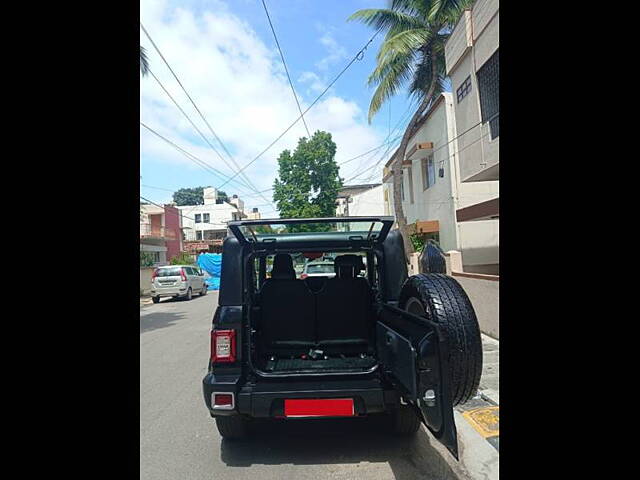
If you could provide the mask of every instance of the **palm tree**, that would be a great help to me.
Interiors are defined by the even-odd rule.
[[[410,239],[401,199],[402,165],[409,140],[416,131],[417,122],[431,104],[443,90],[446,76],[444,46],[463,11],[471,6],[474,0],[390,0],[388,9],[364,9],[356,12],[347,20],[358,20],[376,29],[386,30],[386,35],[377,55],[377,66],[368,78],[368,84],[377,86],[370,104],[368,117],[369,123],[385,102],[406,86],[411,99],[419,105],[408,124],[395,157],[392,167],[393,175],[393,199],[396,218],[403,237],[404,245],[407,256],[415,250]]]
[[[144,76],[148,73],[149,69],[149,64],[146,52],[143,46],[140,46],[140,69],[143,76]]]

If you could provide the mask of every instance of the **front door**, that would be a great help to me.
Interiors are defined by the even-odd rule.
[[[377,323],[377,346],[381,364],[385,372],[402,394],[405,400],[414,406],[418,411],[422,421],[434,436],[439,441],[458,459],[457,434],[453,416],[453,409],[449,373],[447,362],[447,341],[439,326],[428,319],[411,314],[390,305],[384,305],[380,319]]]

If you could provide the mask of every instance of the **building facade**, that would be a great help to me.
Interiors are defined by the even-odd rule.
[[[474,185],[479,188],[499,181],[499,0],[477,0],[472,9],[464,12],[445,46],[446,71],[450,78],[455,98],[454,107],[455,119],[458,136],[459,159],[461,180],[464,185]],[[497,233],[499,220],[499,191],[495,191],[491,198],[473,200],[460,205],[456,213],[457,220],[468,230],[485,228],[484,225],[493,223]],[[498,273],[498,270],[485,273]]]
[[[401,196],[404,212],[411,230],[437,240],[444,251],[461,250],[464,270],[469,272],[490,273],[497,271],[499,262],[498,251],[499,242],[497,221],[477,222],[459,222],[456,215],[458,210],[472,204],[492,199],[498,194],[499,182],[462,183],[458,154],[457,131],[454,110],[454,96],[446,91],[439,96],[419,121],[416,133],[410,138],[403,163]],[[391,165],[396,158],[395,154],[385,167],[383,175],[383,210],[393,215],[393,180]]]
[[[464,12],[445,46],[446,71],[451,80],[454,97],[454,109],[460,159],[461,180],[465,183],[477,183],[490,182],[499,180],[499,0],[477,0],[472,9]],[[460,217],[464,222],[495,217],[499,218],[499,196],[497,193],[493,199],[464,207]]]
[[[180,211],[174,205],[165,205],[162,207],[154,205],[140,205],[140,251],[149,254],[152,258],[155,266],[166,265],[170,260],[181,252],[183,247],[181,229],[182,228]]]
[[[180,211],[182,216],[183,236],[185,243],[185,250],[191,253],[196,253],[200,251],[216,251],[220,249],[223,240],[227,235],[227,222],[234,220],[240,220],[248,217],[244,211],[244,202],[235,195],[226,202],[218,198],[218,191],[214,188],[209,187],[204,189],[204,205],[190,205],[177,207]]]
[[[345,186],[338,192],[336,203],[336,216],[379,216],[384,215],[383,188],[381,183],[376,183],[372,184],[368,184]]]

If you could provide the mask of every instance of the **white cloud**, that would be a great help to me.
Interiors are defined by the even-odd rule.
[[[176,8],[161,0],[141,0],[141,20],[211,125],[241,166],[245,165],[277,137],[299,115],[276,52],[266,46],[249,25],[231,13],[224,3],[217,1],[207,3],[207,11],[198,15],[184,7]],[[357,104],[330,92],[305,116],[312,132],[319,129],[331,132],[338,149],[336,160],[340,161],[368,150],[382,142],[382,136],[366,123],[366,118]],[[148,76],[141,80],[141,120],[190,152],[228,174],[230,170],[202,140],[153,79]],[[306,135],[302,122],[298,122],[280,141],[247,169],[246,173],[259,190],[270,188],[277,173],[277,156],[285,148],[294,149],[300,136]],[[218,147],[208,130],[142,31],[141,43],[148,51],[151,69],[213,144]],[[141,128],[141,153],[146,162],[154,161],[160,170],[163,163],[180,163],[191,170],[199,168],[157,137]],[[344,51],[327,32],[320,40],[330,51],[323,61],[328,65],[345,55]],[[309,84],[309,89],[317,95],[324,83],[314,72],[305,72],[298,81]],[[247,204],[263,204],[264,200],[255,196],[247,199]],[[228,185],[223,188],[229,193],[237,193]],[[301,98],[303,110],[310,103]],[[215,187],[221,183],[210,177]]]
[[[332,36],[332,32],[328,30],[320,37],[319,42],[327,49],[328,53],[327,55],[315,64],[318,69],[325,71],[335,64],[348,58],[347,50],[339,44]]]

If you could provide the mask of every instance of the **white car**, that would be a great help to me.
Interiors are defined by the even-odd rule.
[[[206,294],[207,290],[204,274],[200,268],[194,265],[172,265],[158,267],[152,275],[151,290],[151,295],[153,303],[158,303],[161,297],[180,297],[190,301],[194,293],[199,293],[201,296]]]
[[[304,279],[308,277],[316,277],[321,276],[329,278],[335,277],[335,269],[333,261],[313,261],[307,263],[304,267],[302,274],[300,275],[300,279]]]

